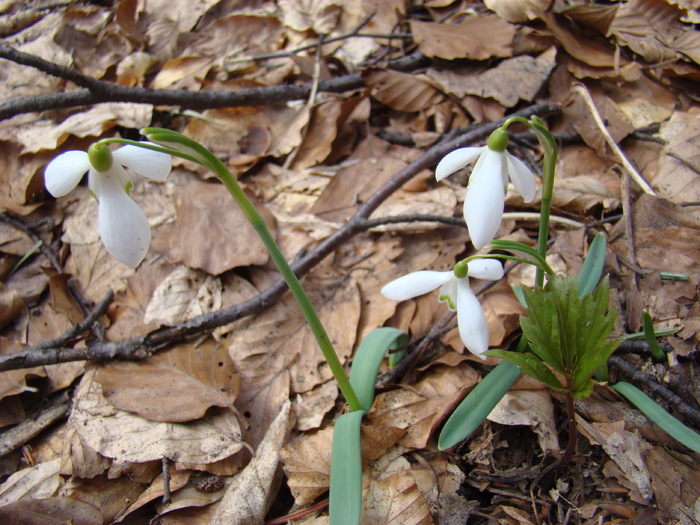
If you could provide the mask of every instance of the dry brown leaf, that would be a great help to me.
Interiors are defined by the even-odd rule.
[[[438,57],[450,60],[464,58],[475,60],[484,60],[495,57],[507,57],[512,56],[512,45],[515,32],[515,27],[497,16],[493,15],[467,17],[456,24],[425,22],[414,20],[410,20],[411,31],[420,51],[428,57]]]
[[[338,0],[278,0],[277,5],[282,12],[282,18],[284,25],[296,31],[303,32],[311,29],[317,34],[327,34],[331,32],[336,25],[342,10],[342,3]]]
[[[697,170],[700,165],[700,125],[699,121],[700,111],[695,107],[686,112],[676,111],[670,119],[661,126],[660,135],[666,142],[659,160],[658,171],[651,182],[658,189],[659,195],[679,204],[685,202],[700,201],[700,179]],[[696,219],[700,219],[700,211],[696,208],[687,208],[686,212]],[[680,159],[686,160],[685,164]],[[691,167],[694,163],[695,169]]]
[[[389,107],[398,111],[413,112],[424,110],[438,104],[445,97],[429,83],[414,74],[408,74],[390,70],[371,68],[362,71],[362,77],[365,84],[370,90],[372,97]]]
[[[697,468],[697,464],[692,460],[685,461],[680,457],[658,446],[646,451],[645,458],[651,477],[656,504],[669,520],[681,524],[700,521],[700,509],[698,509],[698,500],[700,496],[700,473]]]
[[[409,525],[425,525],[434,523],[424,499],[411,473],[407,471],[399,471],[380,480],[372,480],[366,494],[363,498],[363,511],[360,523],[364,525],[371,525],[397,523]]]
[[[20,295],[16,290],[9,288],[3,283],[0,282],[0,330],[13,321],[26,306]]]
[[[19,470],[8,477],[0,486],[0,507],[22,500],[48,498],[55,494],[62,484],[62,479],[59,475],[60,459],[57,458],[52,460],[40,463],[32,467]]]
[[[85,442],[100,454],[120,461],[141,463],[167,457],[177,461],[195,463],[212,463],[235,454],[243,447],[238,420],[231,411],[209,414],[202,419],[189,424],[151,422],[132,414],[113,408],[102,395],[100,385],[94,379],[94,372],[88,372],[83,377],[75,395],[75,402],[68,424],[75,428]]]
[[[654,494],[648,469],[644,460],[644,454],[651,446],[637,435],[625,430],[623,421],[608,424],[598,423],[590,424],[577,415],[576,419],[580,432],[584,435],[595,445],[601,445],[611,459],[619,466],[621,475],[625,477],[618,480],[625,486],[638,491],[645,501],[649,502]]]
[[[265,430],[277,414],[284,400],[292,393],[303,393],[328,380],[333,376],[296,303],[289,299],[284,299],[254,319],[247,319],[239,322],[229,348],[229,354],[241,376],[241,390],[236,405],[246,416],[251,426],[245,440],[256,446]],[[348,359],[353,349],[360,313],[360,298],[355,279],[344,276],[340,278],[326,279],[312,278],[307,281],[306,290],[335,348],[342,364]]]
[[[564,10],[563,12],[565,15],[581,25],[595,29],[599,34],[608,35],[610,27],[620,6],[618,5],[604,5],[594,4],[592,5],[578,5]]]
[[[311,390],[302,394],[296,396],[294,407],[297,421],[297,426],[298,430],[303,431],[319,428],[321,425],[326,414],[334,407],[339,391],[337,384],[334,379],[315,387]]]
[[[198,484],[208,479],[207,477],[201,478],[190,478],[188,485],[172,494],[172,502],[166,505],[156,502],[156,506],[159,516],[164,516],[179,510],[194,507],[207,507],[212,509],[212,517],[218,505],[211,505],[221,501],[231,480],[218,477],[212,478],[223,482],[221,489],[211,492],[202,492],[196,488]],[[204,525],[209,525],[212,521],[206,521]]]
[[[280,452],[280,457],[283,463],[284,470],[287,477],[287,484],[297,505],[306,505],[328,490],[330,475],[330,466],[333,430],[332,426],[314,433],[307,433],[302,437],[284,447]]]
[[[495,66],[482,71],[470,74],[469,70],[464,72],[453,70],[429,70],[428,75],[448,92],[454,94],[459,97],[463,97],[467,94],[493,98],[507,107],[513,107],[521,100],[532,101],[545,83],[555,64],[556,49],[552,48],[535,59],[527,55],[508,59]]]
[[[485,0],[484,3],[488,9],[492,10],[501,18],[511,23],[520,23],[537,18],[551,6],[551,0]]]
[[[320,163],[330,155],[333,143],[336,139],[338,122],[342,109],[342,102],[338,99],[332,99],[323,102],[313,108],[302,142],[292,164],[294,169],[304,169]]]
[[[477,372],[467,364],[461,364],[455,367],[439,366],[432,368],[412,388],[403,388],[382,393],[377,396],[373,407],[367,417],[376,425],[406,429],[406,433],[399,441],[400,445],[409,448],[421,448],[425,447],[433,432],[444,419],[449,416],[456,406],[471,388],[476,385],[478,378]]]
[[[264,264],[270,256],[255,231],[223,185],[219,183],[210,183],[199,181],[193,181],[183,187],[178,188],[175,195],[176,219],[173,227],[161,227],[154,236],[153,248],[165,251],[174,262],[182,262],[192,268],[200,269],[212,275],[218,275],[234,267]],[[210,239],[218,239],[213,244]]]
[[[293,416],[291,412],[291,404],[288,400],[282,407],[278,415],[272,422],[259,446],[256,450],[255,456],[243,471],[236,477],[224,496],[211,523],[239,523],[244,524],[262,523],[269,508],[274,500],[280,452],[293,426]]]
[[[102,525],[104,521],[98,507],[66,497],[54,497],[54,498],[22,500],[0,508],[0,517],[6,525],[41,525],[57,523],[69,523],[73,525]]]
[[[90,479],[101,474],[110,467],[112,463],[110,459],[100,455],[84,441],[74,428],[71,428],[66,431],[62,445],[60,471],[61,475],[66,476],[73,476],[85,479]]]
[[[538,442],[543,452],[558,451],[559,447],[556,424],[554,417],[554,407],[549,392],[545,390],[534,391],[526,390],[510,390],[500,401],[488,416],[488,420],[505,425],[529,425],[538,437]]]
[[[156,354],[143,361],[133,362],[120,362],[98,366],[95,380],[102,385],[103,394],[109,403],[119,409],[135,413],[150,421],[175,422],[186,422],[202,417],[211,406],[232,407],[239,388],[239,380],[225,349],[212,339],[198,345],[184,344]]]
[[[150,486],[141,492],[136,499],[130,500],[130,504],[121,511],[119,515],[119,519],[114,522],[118,523],[123,522],[130,514],[152,501],[163,496],[164,490],[163,476],[161,473],[150,485]],[[193,472],[178,470],[171,466],[170,469],[169,490],[176,495],[180,494],[181,490],[188,482]]]
[[[166,324],[174,324],[188,320],[196,316],[222,309],[222,285],[220,280],[200,271],[183,266],[178,266],[166,277],[156,287],[144,312],[144,322],[160,321]]]

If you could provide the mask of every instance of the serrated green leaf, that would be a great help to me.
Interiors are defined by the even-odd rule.
[[[330,525],[356,525],[360,523],[362,504],[362,470],[360,432],[362,419],[365,414],[365,411],[354,411],[340,416],[336,422],[333,434],[330,480],[329,508]]]
[[[380,365],[387,351],[398,347],[407,344],[409,337],[403,332],[395,328],[383,327],[374,330],[367,335],[360,344],[357,350],[351,367],[350,382],[363,410],[369,411],[373,405],[376,380]]]
[[[592,242],[578,277],[578,292],[579,298],[594,291],[598,284],[602,271],[604,265],[606,249],[606,240],[604,234],[598,233]]]
[[[675,439],[697,453],[700,453],[700,435],[683,424],[664,410],[655,402],[640,390],[631,384],[624,382],[619,382],[609,386],[613,389],[621,394],[646,415],[650,419]]]
[[[440,434],[438,442],[438,449],[443,450],[454,446],[468,437],[472,432],[478,428],[495,406],[503,397],[521,374],[517,366],[504,360],[496,366],[464,399],[446,422]]]
[[[495,349],[485,352],[485,355],[498,357],[517,365],[522,372],[538,380],[553,390],[561,392],[565,392],[566,390],[554,373],[537,357],[531,354],[516,352],[512,352],[499,349]]]
[[[559,348],[559,327],[553,302],[547,300],[544,291],[535,292],[525,288],[523,291],[528,305],[527,316],[520,316],[520,324],[524,334],[530,344],[531,350],[542,360],[561,373],[565,373],[566,371]]]

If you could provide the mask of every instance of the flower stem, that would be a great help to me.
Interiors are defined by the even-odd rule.
[[[181,135],[177,134],[182,144],[186,144],[188,153],[158,146],[122,139],[106,139],[102,142],[115,142],[129,144],[178,156],[202,165],[212,170],[222,182],[258,234],[292,293],[309,325],[326,360],[352,412],[363,409],[356,395],[326,331],[304,289],[285,258],[260,214],[240,186],[235,178],[221,161],[208,150],[196,142]],[[167,130],[169,137],[175,136],[174,132]]]

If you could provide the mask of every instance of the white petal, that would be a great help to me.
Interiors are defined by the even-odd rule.
[[[459,279],[453,276],[449,281],[441,286],[438,301],[442,303],[446,303],[449,309],[453,311],[457,310],[457,302],[458,290],[457,286]]]
[[[503,212],[505,193],[501,173],[503,154],[496,152],[487,149],[480,158],[471,175],[464,204],[464,216],[472,242],[476,249],[481,249],[493,239],[500,225]]]
[[[79,183],[85,173],[89,170],[90,166],[87,152],[74,150],[63,153],[51,161],[47,166],[45,170],[45,185],[47,190],[55,197],[59,197],[65,195],[74,189]]]
[[[134,201],[126,194],[117,177],[103,177],[99,181],[99,211],[98,215],[99,227],[102,240],[108,252],[115,258],[127,266],[136,267],[144,258],[148,250],[151,236],[149,223],[144,213]]]
[[[506,152],[508,175],[516,190],[523,198],[525,202],[532,202],[536,194],[536,184],[534,175],[531,171],[521,160]]]
[[[438,164],[436,168],[436,180],[439,181],[469,164],[487,148],[484,146],[482,147],[470,147],[458,149],[446,155]]]
[[[117,185],[121,188],[122,192],[126,192],[127,187],[130,183],[130,179],[124,168],[119,164],[115,162],[110,169],[104,172],[97,172],[94,168],[90,168],[88,184],[89,188],[97,199],[100,200],[103,187],[106,183],[108,193],[111,187]]]
[[[399,301],[405,300],[425,294],[434,290],[452,278],[452,272],[422,271],[412,273],[408,274],[389,283],[382,288],[381,293],[387,298]]]
[[[492,259],[477,259],[468,262],[468,276],[474,278],[492,280],[498,280],[502,278],[504,274],[504,270],[502,265],[498,260]]]
[[[466,279],[459,279],[458,284],[457,311],[460,337],[468,350],[479,357],[485,359],[481,354],[488,350],[489,342],[489,335],[488,324],[482,308],[478,300],[472,291]]]
[[[114,161],[135,171],[141,175],[150,179],[157,180],[165,180],[171,169],[171,156],[168,154],[146,149],[131,145],[127,145],[113,152]]]

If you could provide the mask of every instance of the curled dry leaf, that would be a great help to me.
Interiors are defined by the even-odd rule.
[[[402,73],[395,71],[373,68],[368,68],[362,72],[363,81],[370,89],[372,97],[389,107],[398,111],[413,112],[424,110],[435,105],[443,100],[444,96],[436,89],[427,82],[414,75]]]
[[[0,281],[0,329],[3,328],[13,321],[24,308],[25,304],[20,295],[16,290],[7,287],[2,283]]]
[[[537,18],[548,9],[552,3],[552,0],[483,0],[486,7],[495,12],[501,18],[511,23],[520,23]]]
[[[409,471],[401,470],[380,480],[371,480],[367,493],[363,498],[363,511],[361,521],[362,525],[397,523],[408,525],[426,525],[434,523],[425,500],[413,476]]]
[[[119,362],[98,367],[95,378],[102,386],[103,395],[110,404],[119,409],[133,412],[150,421],[177,422],[186,422],[202,417],[211,406],[232,407],[238,391],[240,382],[225,348],[219,345],[211,338],[199,345],[184,344],[156,354],[143,361],[133,362]]]
[[[59,475],[60,459],[58,458],[40,463],[32,467],[20,470],[12,475],[0,485],[0,507],[22,500],[50,498],[49,497],[53,496],[62,484],[62,479]]]

